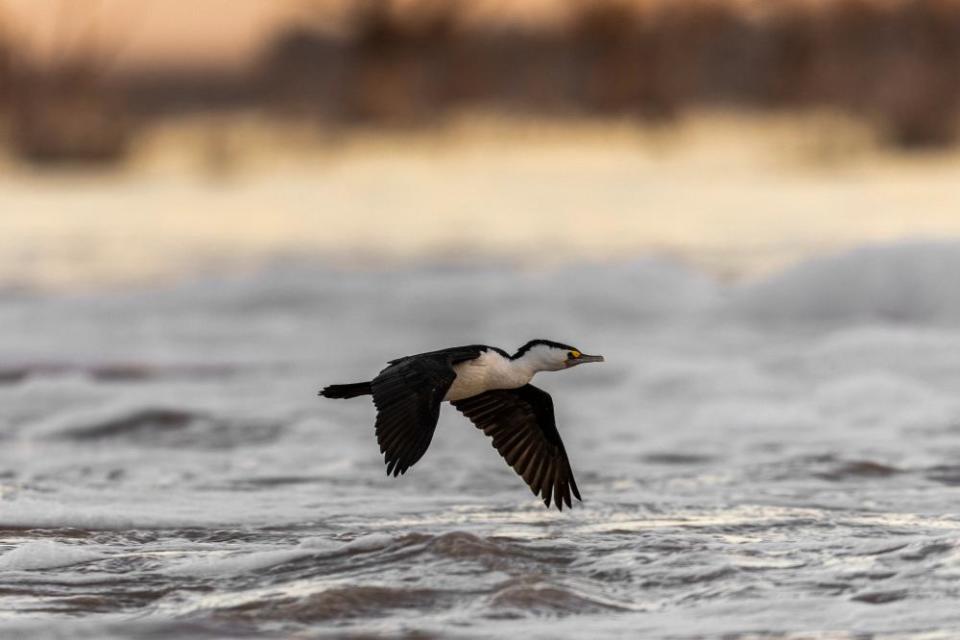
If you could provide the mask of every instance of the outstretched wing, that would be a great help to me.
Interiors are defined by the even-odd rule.
[[[396,476],[403,473],[423,456],[430,444],[438,419],[441,402],[456,377],[452,364],[480,355],[478,349],[466,347],[411,356],[394,361],[371,382],[373,400],[378,412],[375,428],[378,442],[387,466],[387,474]]]
[[[558,509],[562,511],[564,502],[572,508],[571,492],[577,499],[581,499],[563,444],[556,426],[552,398],[544,391],[529,384],[516,389],[494,390],[451,403],[493,440],[492,444],[511,467],[524,479],[535,495],[539,495],[549,508],[552,499]]]

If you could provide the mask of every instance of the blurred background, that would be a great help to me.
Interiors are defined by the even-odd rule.
[[[960,0],[0,0],[0,625],[11,638],[398,637],[548,637],[753,638],[955,638],[960,568],[960,242]],[[447,346],[485,342],[511,351],[533,337],[559,340],[605,356],[606,363],[536,378],[556,399],[557,420],[585,503],[562,513],[547,511],[462,416],[447,407],[425,458],[404,478],[385,478],[368,402],[321,401],[319,386],[370,379],[389,358]]]
[[[489,260],[529,264],[665,255],[732,278],[766,272],[810,254],[868,241],[956,234],[960,74],[960,4],[954,0],[683,0],[539,0],[517,3],[494,0],[198,0],[186,4],[145,0],[1,0],[0,10],[0,283],[54,286],[146,281],[205,270],[262,264],[279,256],[355,265]]]

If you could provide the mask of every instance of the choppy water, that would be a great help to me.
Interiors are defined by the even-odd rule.
[[[250,278],[223,278],[146,291],[61,296],[10,290],[0,296],[0,623],[3,637],[100,638],[338,637],[342,636],[483,637],[804,638],[954,638],[960,631],[960,293],[960,245],[902,245],[812,262],[763,282],[733,286],[672,266],[648,262],[537,273],[440,268],[390,273],[360,273],[281,265]],[[563,340],[607,357],[607,363],[538,377],[536,383],[554,394],[559,422],[585,502],[562,514],[544,509],[473,426],[447,407],[429,453],[405,478],[386,478],[372,431],[373,408],[368,401],[323,401],[314,396],[319,385],[369,377],[387,358],[429,348],[481,341],[511,349],[533,336]]]

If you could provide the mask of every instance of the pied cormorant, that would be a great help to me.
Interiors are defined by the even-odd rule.
[[[388,476],[403,474],[423,456],[429,446],[438,420],[441,402],[448,401],[492,439],[493,446],[549,508],[552,499],[558,510],[572,506],[570,494],[581,500],[565,450],[556,426],[551,395],[529,383],[537,372],[563,370],[583,363],[603,362],[604,357],[587,355],[572,346],[547,340],[531,340],[511,355],[498,348],[482,345],[472,345],[439,350],[392,360],[372,381],[326,386],[318,394],[328,398],[349,398],[371,394],[378,412],[375,427],[380,450],[384,455]]]

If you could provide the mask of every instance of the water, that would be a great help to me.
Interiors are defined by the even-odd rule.
[[[761,282],[730,285],[674,265],[645,260],[614,266],[579,266],[545,272],[435,268],[394,272],[342,272],[306,265],[277,265],[254,276],[213,278],[145,290],[52,295],[20,290],[0,294],[0,620],[4,637],[56,638],[387,637],[493,637],[796,638],[953,638],[960,629],[960,394],[960,292],[954,284],[960,245],[907,244],[816,260]],[[366,379],[392,357],[435,347],[484,342],[511,349],[534,337],[554,338],[607,357],[607,363],[539,376],[535,383],[554,394],[559,422],[585,502],[564,513],[545,510],[472,425],[447,406],[427,455],[404,478],[387,478],[374,440],[370,399],[331,402],[314,395],[322,384]]]

